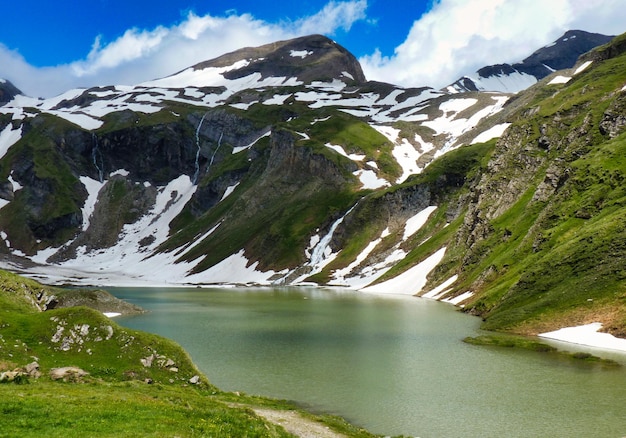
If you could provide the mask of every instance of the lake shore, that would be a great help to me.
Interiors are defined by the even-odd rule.
[[[152,287],[156,288],[215,287],[222,288],[248,286],[240,284],[225,283],[215,284],[170,283],[156,279],[148,279],[144,277],[130,277],[122,273],[98,272],[87,272],[76,269],[32,264],[22,264],[23,260],[0,259],[0,268],[5,269],[29,277],[46,284],[58,286],[72,286],[105,288],[110,287]],[[565,327],[552,331],[539,334],[542,338],[595,348],[626,353],[626,339],[621,339],[607,333],[598,332],[603,325],[599,322],[594,322],[586,325],[574,327]],[[348,286],[347,289],[355,289],[366,294],[386,296],[400,295],[405,296],[412,296],[421,291],[421,287],[426,283],[426,277],[433,267],[418,266],[387,282],[371,287],[357,289]],[[466,294],[458,299],[442,299],[443,292],[436,295],[430,293],[418,298],[439,300],[463,308],[462,302],[472,295]],[[407,287],[408,284],[416,284],[420,286],[418,291],[413,287]],[[259,284],[254,286],[275,287],[270,285]],[[445,294],[445,287],[440,288]]]

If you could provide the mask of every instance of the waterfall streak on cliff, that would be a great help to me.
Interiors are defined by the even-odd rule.
[[[99,182],[102,183],[103,181],[103,169],[102,156],[99,150],[99,146],[97,136],[94,134],[92,134],[93,143],[92,146],[92,161],[98,172]],[[98,155],[100,158],[100,164],[98,164]]]
[[[197,184],[200,170],[199,163],[199,159],[201,150],[200,139],[199,137],[201,128],[204,120],[208,112],[202,116],[202,117],[197,127],[195,135],[196,139],[197,150],[195,160],[195,169],[194,176],[192,181],[195,186]]]
[[[209,164],[207,168],[207,174],[208,172],[208,171],[212,165],[216,154],[220,148],[221,146],[223,135],[223,130],[219,138],[217,147],[213,153],[210,160]]]

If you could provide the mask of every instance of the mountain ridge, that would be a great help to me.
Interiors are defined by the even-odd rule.
[[[555,72],[519,94],[470,92],[452,93],[426,87],[410,89],[376,82],[362,82],[357,70],[343,74],[354,60],[323,36],[310,37],[236,52],[167,77],[130,87],[112,86],[70,91],[52,99],[39,100],[18,96],[0,108],[0,251],[11,269],[75,284],[218,284],[271,285],[316,283],[348,287],[365,291],[420,294],[466,306],[468,310],[484,316],[494,328],[528,332],[568,321],[562,315],[551,320],[540,312],[535,327],[510,317],[516,303],[503,297],[526,294],[528,279],[541,269],[527,263],[545,253],[563,257],[543,242],[567,238],[547,226],[561,217],[566,228],[575,226],[567,218],[590,222],[602,208],[592,202],[586,185],[573,187],[587,205],[572,211],[558,191],[572,182],[572,166],[585,156],[598,160],[622,140],[624,124],[623,36],[579,59],[578,68]],[[334,77],[298,77],[305,64],[321,58]],[[282,66],[271,72],[272,61],[257,60],[261,54],[294,62],[292,70]],[[619,179],[624,171],[618,162],[607,175],[588,187]],[[594,300],[610,305],[606,294],[596,290]],[[620,205],[619,193],[611,186],[612,205]],[[527,206],[526,221],[512,220],[523,211],[519,205]],[[510,252],[522,254],[524,262],[512,262]],[[621,334],[620,320],[605,318]],[[552,219],[544,203],[560,213]],[[622,284],[619,275],[611,274],[615,284]],[[580,312],[586,301],[573,303]],[[587,138],[586,148],[576,138]]]
[[[520,62],[512,64],[499,64],[482,67],[472,75],[462,77],[446,88],[460,92],[469,91],[484,91],[519,92],[556,71],[573,67],[579,57],[595,47],[608,43],[615,36],[609,36],[577,30],[569,30],[552,43],[537,50]]]

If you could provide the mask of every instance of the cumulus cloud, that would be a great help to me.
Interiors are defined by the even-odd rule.
[[[567,30],[577,29],[606,34],[619,34],[626,31],[626,11],[622,0],[437,0],[431,10],[414,23],[405,41],[396,48],[392,56],[386,57],[377,51],[360,59],[367,78],[408,86],[425,86],[444,87],[464,75],[471,73],[486,65],[520,61],[537,49],[555,40]]]
[[[392,56],[385,56],[377,51],[360,59],[366,76],[370,79],[410,86],[425,86],[442,87],[488,64],[520,61],[538,48],[553,41],[569,29],[578,29],[607,34],[619,34],[626,31],[626,9],[620,0],[433,0],[432,8],[413,24],[404,42],[397,47]],[[377,17],[367,18],[368,0],[330,0],[323,8],[313,15],[292,21],[269,22],[232,10],[221,16],[187,14],[181,22],[170,26],[159,26],[153,29],[130,29],[113,41],[104,44],[100,38],[96,38],[89,53],[83,59],[67,64],[41,68],[32,66],[18,53],[0,44],[0,78],[9,79],[27,95],[47,97],[64,92],[70,88],[117,84],[131,85],[169,75],[195,64],[247,46],[254,46],[314,33],[332,35],[339,31],[350,32],[357,21],[373,22]]]
[[[332,34],[337,29],[342,29],[347,32],[351,28],[353,23],[357,21],[366,19],[367,0],[359,0],[361,1],[343,2],[330,1],[320,12],[312,16],[296,21],[294,26],[300,34]]]
[[[257,19],[249,14],[238,14],[231,12],[224,16],[198,15],[190,12],[183,21],[170,27],[160,26],[154,29],[130,29],[110,43],[103,45],[100,38],[96,38],[89,54],[83,59],[69,64],[42,68],[33,67],[20,55],[0,44],[0,77],[8,79],[28,95],[46,97],[61,93],[71,88],[116,84],[134,84],[169,75],[195,64],[247,46],[254,46],[313,33],[331,35],[338,30],[349,31],[354,22],[364,19],[368,0],[330,1],[316,14],[290,22],[271,23]]]

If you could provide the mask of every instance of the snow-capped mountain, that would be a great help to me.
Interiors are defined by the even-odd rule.
[[[246,48],[191,67],[170,76],[132,86],[112,86],[72,90],[51,99],[34,99],[19,94],[0,107],[0,159],[2,164],[0,196],[1,251],[58,269],[69,269],[93,283],[121,275],[128,281],[199,283],[295,282],[308,277],[329,263],[338,247],[330,231],[343,212],[369,192],[395,186],[420,173],[434,158],[463,144],[498,137],[508,124],[490,124],[480,128],[482,121],[502,110],[507,95],[452,94],[428,88],[407,89],[384,83],[367,82],[355,57],[328,38],[316,35],[254,48]],[[309,215],[296,237],[289,227]],[[403,215],[421,214],[422,206],[405,208]]]
[[[23,93],[18,89],[9,81],[0,78],[0,104],[4,104],[9,102],[17,96]]]
[[[521,62],[513,64],[500,64],[483,67],[474,73],[463,77],[447,87],[447,91],[456,92],[479,91],[493,91],[507,93],[516,93],[534,84],[554,72],[573,67],[579,56],[598,46],[607,43],[614,37],[577,30],[567,32],[552,43],[539,49]]]
[[[562,163],[579,156],[581,151],[557,152],[574,146],[591,128],[579,126],[578,108],[553,117],[572,122],[552,122],[551,104],[536,99],[572,93],[621,53],[619,41],[579,65],[518,95],[411,88],[367,81],[353,55],[326,37],[313,36],[237,51],[159,79],[132,86],[111,86],[72,90],[51,99],[33,99],[10,89],[10,100],[0,106],[0,265],[57,283],[90,284],[301,284],[309,282],[350,287],[373,292],[421,293],[455,303],[468,302],[496,272],[508,272],[509,255],[491,259],[489,246],[534,236],[527,246],[540,250],[544,238],[519,227],[565,183],[572,170]],[[602,136],[619,137],[625,124],[621,99],[626,81],[619,66],[602,73],[609,83],[598,91],[587,85],[584,99],[605,99],[601,107],[591,103]],[[562,213],[562,217],[591,217],[597,203],[581,211]],[[516,202],[538,202],[524,210]],[[557,133],[571,124],[574,133]],[[568,109],[569,100],[553,107]],[[562,135],[573,140],[562,144]]]

